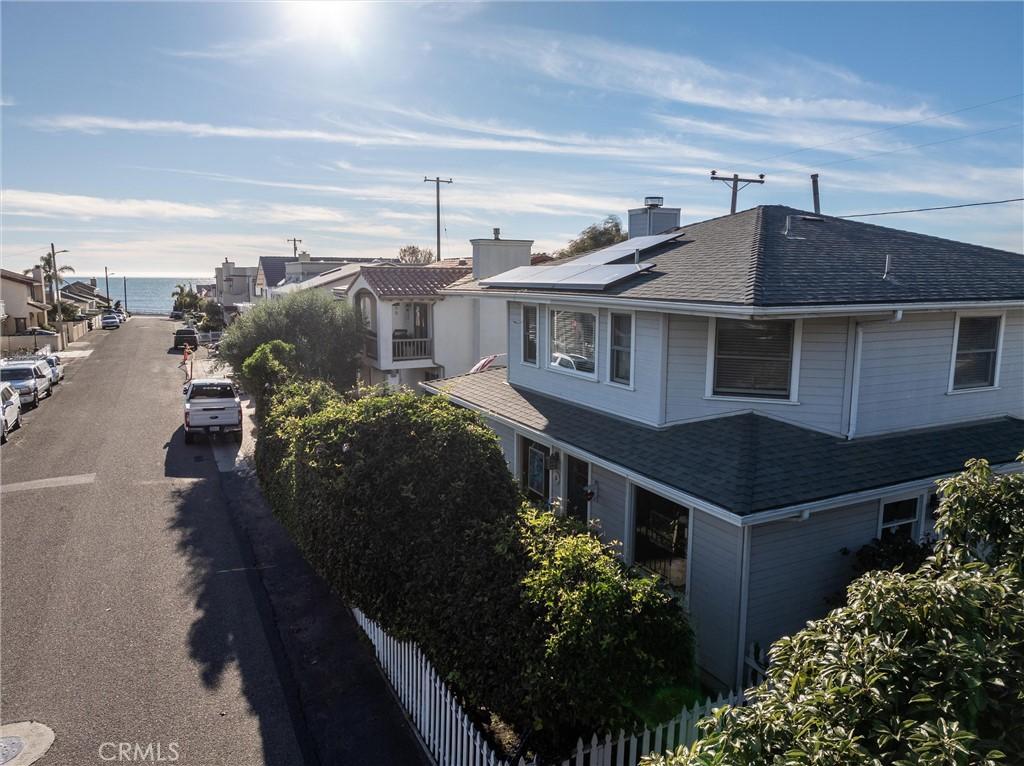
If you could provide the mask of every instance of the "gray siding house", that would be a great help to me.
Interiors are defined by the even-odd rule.
[[[423,383],[423,388],[481,413],[498,435],[511,469],[528,494],[590,524],[629,561],[660,575],[685,605],[697,635],[699,663],[709,681],[728,688],[743,685],[748,647],[767,644],[827,612],[826,598],[839,593],[852,577],[850,552],[877,538],[897,534],[921,540],[932,531],[936,480],[957,472],[968,458],[985,457],[1000,470],[1020,470],[1015,458],[1024,446],[1024,256],[783,207],[767,206],[678,228],[678,217],[608,249],[477,280],[468,276],[447,287],[446,294],[503,296],[508,302],[508,367]]]

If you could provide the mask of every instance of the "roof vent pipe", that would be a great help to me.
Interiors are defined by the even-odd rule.
[[[816,173],[810,175],[812,187],[813,202],[814,214],[820,214],[819,180],[819,175]]]
[[[640,259],[640,250],[638,247],[634,252],[634,264],[638,266]]]
[[[889,279],[890,275],[891,267],[891,254],[886,253],[885,269],[883,274],[882,279],[885,280]]]

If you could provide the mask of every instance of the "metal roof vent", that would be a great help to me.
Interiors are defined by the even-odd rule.
[[[647,196],[644,200],[644,206],[650,208],[659,208],[663,206],[664,202],[664,198],[660,196]]]

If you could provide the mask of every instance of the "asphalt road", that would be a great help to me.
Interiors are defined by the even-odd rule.
[[[93,352],[68,364],[67,378],[0,450],[2,605],[0,708],[3,723],[35,719],[54,729],[56,742],[40,764],[108,764],[115,750],[103,743],[130,743],[188,765],[422,763],[422,757],[367,652],[339,607],[315,583],[265,510],[260,519],[238,521],[239,506],[259,507],[259,500],[238,504],[239,477],[231,472],[236,446],[185,445],[181,428],[181,372],[168,348],[174,323],[160,318],[135,318],[119,330],[91,332],[77,348]],[[319,631],[319,676],[305,677],[302,663],[311,648],[292,644],[289,609]],[[274,609],[274,589],[291,599],[279,621]],[[245,530],[262,526],[268,532],[253,546]],[[264,569],[274,575],[269,599],[262,580]],[[323,743],[348,742],[333,751]]]

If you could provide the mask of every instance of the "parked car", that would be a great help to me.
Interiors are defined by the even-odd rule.
[[[36,326],[32,326],[15,333],[19,336],[56,336],[58,332],[46,329]]]
[[[174,331],[174,349],[183,348],[187,343],[193,350],[199,347],[199,336],[197,331],[192,328],[183,328]]]
[[[112,314],[104,314],[101,319],[101,325],[102,329],[115,329],[119,328],[121,323],[117,316]]]
[[[64,367],[58,354],[50,354],[44,358],[51,370],[51,378],[54,385],[57,385],[65,376]]]
[[[37,406],[41,398],[52,395],[53,391],[49,367],[46,362],[38,360],[17,360],[6,362],[0,367],[0,381],[7,382],[18,392],[22,404],[30,404],[33,408]]]
[[[230,432],[237,443],[241,443],[243,438],[242,423],[242,408],[238,394],[232,382],[227,379],[210,378],[190,380],[183,388],[184,398],[184,427],[186,444],[192,444],[197,433],[209,433]]]
[[[0,404],[2,404],[2,415],[0,419],[2,423],[2,432],[0,432],[0,442],[6,443],[9,432],[21,427],[21,402],[18,393],[9,382],[2,382],[0,386]]]
[[[172,310],[170,313],[169,318],[173,320],[180,320],[184,318],[184,313],[179,310]]]

